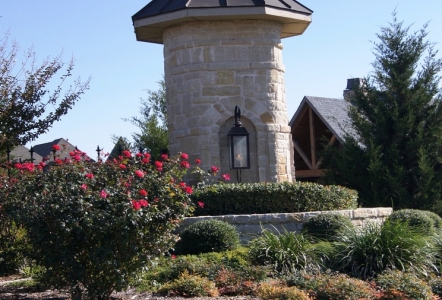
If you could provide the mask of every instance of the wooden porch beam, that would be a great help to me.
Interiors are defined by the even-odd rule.
[[[312,165],[310,161],[304,152],[296,142],[295,140],[293,143],[294,147],[304,161],[310,169],[312,169]]]
[[[296,170],[295,173],[295,177],[297,178],[316,177],[322,177],[326,171],[326,169],[316,169],[314,170]]]
[[[336,137],[334,134],[329,141],[328,144],[329,146],[333,144],[335,142],[336,138]],[[322,163],[322,159],[319,159],[316,165],[315,164],[315,169],[319,169]]]

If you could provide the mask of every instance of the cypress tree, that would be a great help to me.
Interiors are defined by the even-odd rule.
[[[442,213],[441,195],[442,191],[442,100],[439,85],[442,60],[437,58],[433,43],[427,41],[427,25],[417,32],[410,33],[410,28],[398,21],[394,12],[393,21],[386,27],[382,27],[374,46],[375,61],[372,65],[374,69],[372,74],[363,80],[349,101],[349,118],[356,135],[347,135],[345,144],[339,150],[329,148],[325,151],[328,182],[340,184],[357,189],[363,206],[392,206],[396,208],[407,208],[428,209]]]

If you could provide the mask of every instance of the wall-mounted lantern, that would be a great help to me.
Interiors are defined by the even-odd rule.
[[[229,141],[230,165],[230,169],[235,169],[239,170],[244,169],[250,169],[250,159],[249,138],[249,134],[246,129],[242,124],[240,120],[241,114],[240,110],[237,105],[235,108],[235,124],[228,133]]]

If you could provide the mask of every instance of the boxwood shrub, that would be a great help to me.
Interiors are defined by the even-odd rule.
[[[232,184],[225,184],[205,186],[196,190],[192,196],[194,202],[204,202],[204,208],[199,207],[195,212],[195,216],[210,215],[245,214],[286,213],[351,209],[357,208],[357,192],[353,190],[340,186],[325,186],[318,184],[306,182],[291,183],[285,182],[283,183],[254,183]]]

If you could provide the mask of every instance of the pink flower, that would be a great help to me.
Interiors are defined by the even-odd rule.
[[[188,169],[190,168],[190,165],[188,161],[183,161],[180,163],[180,167]]]
[[[223,174],[221,175],[222,177],[225,181],[229,181],[230,179],[230,175],[228,174]]]
[[[188,160],[188,154],[184,153],[181,153],[180,158],[180,159],[184,160]]]
[[[149,161],[151,157],[151,155],[149,153],[144,153],[144,157],[148,159]]]
[[[93,179],[94,177],[95,176],[91,173],[87,173],[85,176],[87,177],[85,178]]]
[[[143,178],[145,174],[144,173],[144,172],[140,170],[136,170],[138,171],[135,171],[135,175],[140,178]]]
[[[123,156],[126,158],[130,158],[131,156],[131,152],[129,150],[126,150],[122,151]]]
[[[148,202],[145,200],[139,200],[138,202],[140,203],[141,207],[145,207],[148,206]]]
[[[43,168],[43,166],[44,168],[46,164],[42,161],[39,163],[39,166]]]
[[[191,187],[187,186],[185,188],[185,192],[188,194],[192,194],[193,191]]]
[[[108,195],[106,191],[104,190],[103,189],[100,193],[100,197],[104,199],[107,198]]]
[[[180,182],[179,185],[181,188],[185,188],[186,187],[186,183],[182,182]]]
[[[142,163],[146,164],[150,162],[150,160],[146,158],[143,158],[142,161]]]
[[[143,156],[144,155],[140,152],[139,151],[136,155],[137,158],[139,158]]]
[[[135,210],[139,210],[141,207],[141,205],[139,201],[133,200],[132,201],[132,206]]]
[[[119,167],[121,169],[126,169],[126,165],[124,164],[120,164]]]
[[[81,160],[81,156],[77,154],[77,155],[74,156],[73,159],[78,162],[79,161]]]
[[[22,169],[23,166],[21,165],[23,164],[17,163],[13,166],[17,169]]]
[[[204,202],[198,201],[197,203],[200,208],[204,208],[205,205]]]
[[[178,257],[174,254],[172,254],[171,257],[172,259],[176,259]]]
[[[155,199],[154,197],[154,202],[158,202],[159,200],[159,198],[157,196]]]
[[[69,152],[69,154],[72,158],[73,157],[75,156],[75,152],[71,152],[73,151]]]
[[[52,147],[52,151],[53,150],[57,151],[60,150],[60,146],[56,144],[52,145],[51,149]]]
[[[195,164],[198,165],[201,163],[201,160],[197,158],[195,161]]]
[[[139,190],[139,194],[143,197],[145,197],[149,194],[148,193],[146,190],[142,189],[143,190]]]
[[[168,155],[167,154],[163,154],[162,153],[161,158],[163,161],[168,160]]]
[[[155,161],[155,166],[157,170],[157,171],[161,172],[162,170],[162,166],[163,166],[162,162],[158,161]]]
[[[215,175],[216,173],[217,172],[221,169],[216,166],[212,166],[210,172],[214,173]]]
[[[85,184],[83,184],[79,187],[83,190],[85,190],[89,187]]]
[[[61,165],[63,163],[61,159],[57,158],[56,160],[55,158],[55,162],[57,165]]]

